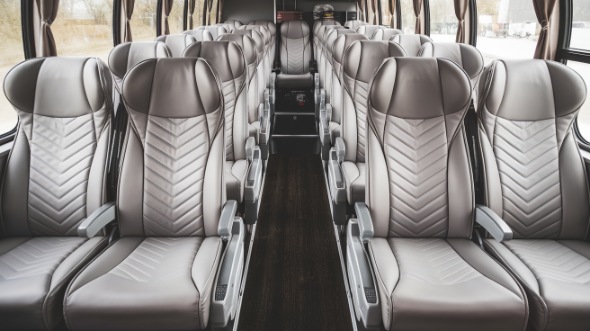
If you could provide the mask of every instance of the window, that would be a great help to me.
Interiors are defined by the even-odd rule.
[[[2,91],[4,91],[3,85],[5,76],[12,67],[24,60],[21,30],[21,0],[5,0],[0,2],[0,9],[3,14],[3,18],[0,23],[0,35],[4,44],[0,48],[0,75]],[[16,112],[10,103],[6,98],[3,92],[0,92],[0,135],[4,134],[14,129],[17,123],[18,119]]]
[[[390,8],[390,0],[380,0],[381,2],[382,22],[381,24],[386,26],[393,27],[394,19],[391,13],[394,11],[393,8]]]
[[[112,21],[113,5],[113,0],[61,0],[59,6],[59,11],[56,19],[51,27],[55,39],[57,50],[59,56],[97,56],[107,63],[109,54],[113,47]]]
[[[432,0],[429,2],[430,12],[430,36],[434,41],[445,42],[454,42],[456,39],[456,35],[458,27],[458,21],[454,9],[454,0]]]
[[[570,48],[577,48],[581,49],[590,50],[590,0],[573,0],[572,21],[572,30],[570,44]]]
[[[486,64],[500,57],[505,59],[524,58],[533,58],[540,29],[531,0],[479,0],[477,3],[478,19],[478,28],[477,47],[482,53]]]
[[[402,29],[404,34],[413,34],[415,31],[416,20],[413,7],[413,0],[400,0],[400,8],[402,20]]]
[[[156,20],[157,0],[135,0],[133,15],[130,22],[132,35],[134,41],[150,41],[156,39]]]
[[[171,12],[169,18],[169,22],[170,34],[175,34],[182,33],[183,30],[184,32],[183,25],[184,4],[184,0],[174,0]]]
[[[590,103],[588,98],[585,103],[582,107],[579,113],[578,118],[578,127],[580,132],[582,136],[586,141],[590,141]],[[572,61],[571,60],[567,62],[567,65],[576,71],[581,75],[585,82],[587,87],[590,87],[590,64]]]

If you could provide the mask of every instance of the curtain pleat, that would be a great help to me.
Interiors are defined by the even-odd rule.
[[[125,19],[124,32],[123,41],[125,42],[129,42],[133,41],[132,35],[131,22],[132,14],[133,16],[134,4],[135,0],[123,0],[122,3],[124,18]]]
[[[422,14],[423,0],[413,0],[413,7],[416,20],[415,25],[415,33],[418,34],[422,34],[422,25],[421,18]]]
[[[40,30],[39,39],[36,51],[37,57],[42,57],[57,56],[57,50],[54,37],[51,29],[51,25],[55,20],[57,16],[59,5],[59,0],[37,0],[37,7],[39,11],[40,25]]]
[[[466,39],[466,30],[465,20],[466,14],[469,4],[469,0],[454,0],[454,8],[456,17],[458,20],[458,27],[456,37],[456,43],[465,43]]]
[[[540,33],[535,50],[534,57],[540,59],[554,60],[557,50],[557,43],[558,35],[557,31],[559,27],[558,17],[559,15],[557,7],[556,9],[557,0],[533,0],[533,4],[536,15],[541,27]]]
[[[196,0],[189,0],[189,5],[188,3],[189,8],[188,9],[189,11],[188,16],[189,14],[188,21],[188,30],[192,30],[194,27],[194,21],[193,17],[196,7]]]
[[[162,3],[162,15],[163,13],[162,20],[162,31],[163,35],[167,35],[170,34],[169,21],[169,16],[172,10],[174,0],[163,0]]]

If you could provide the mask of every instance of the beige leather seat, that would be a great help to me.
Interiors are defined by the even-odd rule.
[[[346,21],[344,25],[345,27],[355,31],[358,27],[363,25],[367,25],[367,23],[363,21],[359,20],[348,20],[350,21]]]
[[[383,325],[387,330],[479,330],[489,331],[506,330],[521,331],[526,329],[528,309],[524,290],[512,276],[471,240],[474,215],[474,189],[463,121],[471,100],[471,88],[469,79],[457,65],[446,59],[420,58],[406,58],[387,59],[375,76],[368,95],[367,168],[366,203],[355,204],[357,219],[352,219],[348,226],[347,251],[348,270],[354,301],[364,323],[373,326]],[[364,277],[361,271],[367,271],[369,262],[375,277]]]
[[[590,213],[587,174],[584,161],[580,155],[572,124],[586,98],[586,87],[581,77],[571,69],[556,62],[537,60],[497,60],[485,69],[479,84],[479,114],[480,142],[483,159],[484,203],[505,221],[511,230],[512,239],[501,242],[490,239],[484,241],[486,249],[508,268],[524,286],[529,300],[530,318],[530,330],[587,330],[590,323],[590,244],[587,240]]]
[[[2,188],[2,218],[0,246],[0,330],[53,330],[63,319],[63,294],[72,277],[108,244],[101,227],[96,229],[97,237],[79,229],[98,214],[106,200],[107,155],[111,139],[112,93],[112,80],[106,64],[96,58],[63,58],[53,57],[28,60],[18,65],[7,74],[4,87],[6,96],[18,113],[19,124],[11,153],[4,170]]]
[[[221,298],[219,290],[222,280],[215,277],[228,263],[237,268],[232,252],[223,247],[243,248],[243,236],[236,237],[236,226],[243,231],[243,225],[239,219],[234,222],[236,203],[225,200],[224,163],[225,153],[223,103],[218,80],[209,65],[203,59],[174,58],[147,60],[134,67],[126,76],[123,85],[123,96],[130,119],[123,151],[116,207],[121,238],[112,244],[77,275],[68,288],[64,302],[64,312],[68,329],[80,330],[198,330],[221,322],[217,308]],[[242,269],[233,281],[238,288]],[[226,299],[234,286],[227,286]]]
[[[384,28],[377,30],[374,36],[373,37],[374,40],[391,40],[394,36],[399,34],[403,34],[402,30],[397,29],[387,28]]]
[[[397,34],[393,36],[390,40],[398,44],[405,50],[407,55],[412,57],[419,56],[423,45],[426,43],[433,43],[432,39],[425,35],[412,34],[412,35]]]
[[[248,24],[253,25],[258,25],[266,27],[269,32],[271,37],[269,54],[271,69],[273,69],[275,61],[276,61],[276,40],[277,38],[276,33],[277,31],[275,23],[271,21],[257,20],[259,21],[253,21]]]
[[[163,35],[156,38],[156,41],[163,42],[167,46],[170,51],[172,57],[181,57],[185,49],[190,45],[198,41],[196,39],[194,36],[187,34],[173,34],[171,35]]]
[[[193,36],[196,40],[197,41],[212,41],[214,40],[212,35],[211,32],[205,29],[197,28],[198,29],[188,30],[183,32],[183,34],[187,34]]]
[[[311,89],[313,85],[312,78],[310,71],[310,63],[312,52],[310,41],[310,31],[309,27],[305,21],[289,21],[281,23],[280,36],[280,65],[281,71],[277,78],[277,88],[295,90],[304,90]]]
[[[373,40],[380,40],[374,38],[374,35],[384,27],[377,25],[361,25],[356,28],[356,32],[362,34],[364,34],[368,39]]]
[[[481,52],[476,48],[468,44],[449,42],[433,42],[435,43],[426,42],[422,47],[420,54],[421,57],[433,57],[449,59],[464,69],[470,78],[473,89],[476,89],[479,79],[484,67],[484,61]]]

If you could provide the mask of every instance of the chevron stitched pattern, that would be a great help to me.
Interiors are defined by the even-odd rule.
[[[460,257],[456,252],[445,240],[432,238],[426,239],[414,239],[398,238],[389,240],[390,245],[397,259],[402,279],[406,277],[415,278],[434,285],[448,286],[463,283],[483,276]]]
[[[355,84],[354,98],[355,106],[355,111],[357,119],[357,162],[365,162],[366,129],[367,111],[367,102],[369,91],[369,83],[365,83],[357,80]]]
[[[285,38],[285,42],[287,51],[287,68],[288,74],[300,74],[305,73],[306,69],[305,56],[306,47],[309,42],[308,38],[298,39],[289,39]]]
[[[233,79],[222,83],[222,91],[224,99],[225,109],[225,131],[226,153],[226,160],[234,160],[233,132],[233,120],[235,108],[236,96],[236,86]]]
[[[109,274],[135,282],[143,283],[172,281],[176,278],[183,278],[190,277],[190,270],[196,254],[203,240],[197,237],[189,238],[156,238],[152,237],[146,239],[124,260],[109,272]]]
[[[172,119],[153,116],[148,116],[145,144],[144,203],[143,205],[144,231],[147,236],[191,236],[204,234],[202,205],[203,197],[203,185],[206,163],[209,150],[209,141],[206,115],[191,118]]]
[[[29,224],[32,233],[38,235],[76,235],[78,225],[86,216],[86,204],[87,186],[90,169],[96,146],[95,127],[92,114],[72,118],[57,118],[35,115],[33,120],[32,139],[30,143],[31,151],[28,212]]]
[[[49,277],[63,260],[84,243],[85,239],[77,237],[63,237],[59,238],[35,237],[8,252],[0,256],[0,279],[8,280],[32,277],[45,275]]]
[[[501,180],[504,207],[503,218],[513,229],[516,238],[549,238],[558,236],[561,228],[561,195],[557,141],[555,123],[553,119],[538,121],[512,121],[497,117],[494,134],[495,138],[494,148]]]
[[[531,270],[542,286],[544,281],[556,281],[566,283],[570,283],[590,285],[590,260],[558,242],[553,240],[513,240],[505,243],[508,248],[524,262],[527,266]]]
[[[384,144],[384,150],[388,167],[390,182],[390,236],[401,237],[446,237],[448,223],[447,160],[448,152],[444,116],[423,120],[415,120],[403,119],[392,116],[387,116]]]

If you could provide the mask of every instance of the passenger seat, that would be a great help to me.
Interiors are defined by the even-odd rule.
[[[310,70],[310,63],[312,52],[310,42],[310,31],[309,27],[305,21],[294,20],[281,23],[280,36],[280,65],[281,71],[277,78],[277,88],[291,90],[310,90],[313,85],[313,79]]]
[[[393,36],[390,40],[400,45],[406,52],[407,56],[414,57],[419,56],[423,46],[426,43],[433,43],[432,39],[425,35],[412,34],[412,35],[398,34]]]
[[[156,41],[163,42],[167,46],[170,51],[172,57],[181,57],[185,49],[190,45],[197,41],[194,36],[187,34],[173,34],[169,35],[163,35],[156,38]]]
[[[63,319],[63,296],[67,286],[76,273],[106,247],[108,239],[104,226],[114,220],[114,205],[107,203],[106,181],[108,153],[111,137],[112,98],[112,78],[105,64],[97,58],[64,58],[53,57],[33,59],[19,64],[8,73],[5,79],[5,95],[18,113],[19,124],[13,146],[3,174],[1,207],[3,236],[0,240],[0,330],[53,330]]]
[[[212,35],[211,32],[205,29],[201,29],[197,28],[198,29],[188,30],[183,32],[183,34],[187,34],[193,36],[196,40],[197,41],[212,41],[214,40]]]

